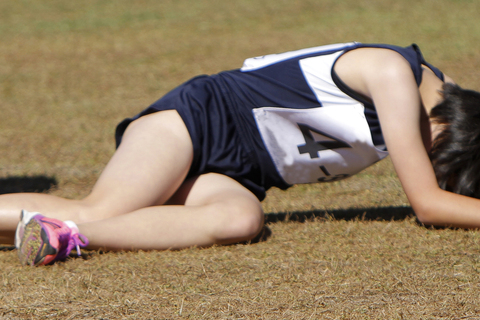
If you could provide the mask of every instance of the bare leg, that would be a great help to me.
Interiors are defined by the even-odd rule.
[[[14,231],[19,220],[21,210],[25,209],[29,211],[52,212],[74,207],[80,204],[79,201],[60,198],[52,195],[37,193],[18,193],[16,194],[6,194],[0,196],[0,236],[6,236],[6,234],[10,234]]]
[[[179,198],[185,199],[184,205],[154,206],[140,209],[127,214],[99,221],[89,222],[78,225],[81,232],[89,238],[91,248],[124,249],[177,249],[192,246],[208,246],[214,244],[226,244],[251,239],[260,231],[263,225],[263,212],[259,201],[253,194],[237,182],[223,175],[210,173],[188,181],[178,190]]]
[[[39,211],[48,216],[62,220],[72,220],[78,223],[81,232],[89,238],[92,247],[103,247],[115,249],[154,249],[181,248],[195,245],[204,246],[216,243],[229,243],[253,238],[260,230],[263,223],[263,213],[259,202],[253,194],[234,180],[219,174],[209,174],[184,182],[185,177],[190,167],[193,155],[191,141],[184,123],[175,111],[166,111],[143,117],[130,125],[119,148],[105,169],[90,195],[83,200],[67,200],[45,195],[33,195],[24,194],[0,197],[0,207],[15,211],[18,222],[18,212],[22,208],[34,211]],[[170,202],[177,206],[162,206],[176,191],[182,185]],[[14,220],[6,213],[3,220]]]
[[[163,203],[180,187],[188,172],[193,156],[193,149],[189,134],[182,120],[176,111],[164,111],[140,118],[132,123],[128,128],[120,146],[106,167],[89,196],[82,200],[69,200],[45,194],[10,194],[0,196],[0,234],[5,234],[14,230],[19,220],[20,210],[38,211],[45,215],[62,220],[72,220],[78,223],[87,221],[98,220],[126,213],[158,203]]]

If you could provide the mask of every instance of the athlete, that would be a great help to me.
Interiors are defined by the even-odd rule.
[[[85,247],[118,250],[180,248],[232,243],[252,239],[262,230],[264,217],[260,202],[271,185],[286,189],[292,184],[331,181],[347,177],[390,155],[405,192],[419,220],[425,224],[474,228],[480,227],[480,207],[478,179],[478,136],[470,130],[477,131],[480,94],[459,88],[452,80],[426,61],[416,45],[405,48],[387,45],[348,43],[313,48],[279,54],[247,59],[241,69],[195,78],[172,91],[135,117],[123,121],[116,129],[117,150],[88,196],[81,200],[69,200],[46,194],[10,194],[0,196],[0,234],[3,240],[15,241],[21,263],[27,265],[42,265],[66,258],[74,248]]]

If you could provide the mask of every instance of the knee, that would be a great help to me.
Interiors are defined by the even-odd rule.
[[[116,216],[125,213],[113,206],[104,203],[100,201],[92,201],[87,197],[86,199],[80,200],[77,203],[76,219],[74,221],[77,223],[84,223],[102,220]]]
[[[216,225],[215,236],[215,242],[224,244],[228,243],[232,243],[240,241],[246,241],[254,238],[262,229],[264,222],[264,215],[260,204],[238,203],[226,203],[222,204],[217,204],[215,209],[218,216]]]
[[[241,210],[233,213],[236,217],[232,219],[232,223],[231,230],[232,234],[236,234],[242,240],[249,240],[255,237],[261,230],[263,226],[264,221],[264,217],[263,212],[260,208],[255,208],[255,210],[245,211]]]

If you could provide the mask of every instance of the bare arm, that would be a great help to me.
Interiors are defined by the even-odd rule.
[[[401,56],[391,51],[374,49],[369,51],[365,50],[345,60],[345,64],[337,69],[337,73],[358,91],[372,99],[375,104],[382,128],[383,135],[393,163],[406,194],[420,221],[427,224],[475,228],[480,228],[480,200],[458,195],[442,190],[438,186],[433,168],[427,153],[421,127],[422,119],[422,105],[419,91],[409,65]],[[360,58],[363,63],[358,63]],[[352,66],[356,71],[352,72]]]

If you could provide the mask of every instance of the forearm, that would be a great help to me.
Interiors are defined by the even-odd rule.
[[[480,200],[460,195],[445,191],[439,189],[432,194],[422,195],[425,199],[419,199],[411,200],[412,206],[420,222],[421,222],[427,225],[444,226],[467,228],[480,228]]]

